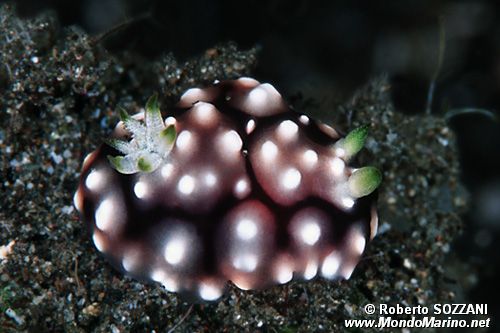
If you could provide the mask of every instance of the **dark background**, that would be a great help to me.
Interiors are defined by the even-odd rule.
[[[429,113],[447,116],[458,137],[463,167],[463,180],[471,194],[471,208],[465,217],[466,225],[464,234],[456,243],[453,250],[479,270],[478,281],[469,296],[472,302],[490,304],[490,312],[499,319],[500,261],[498,245],[500,238],[500,126],[498,121],[500,106],[500,1],[383,1],[298,1],[282,0],[260,1],[217,1],[187,0],[183,1],[67,0],[28,0],[16,2],[21,16],[33,16],[45,10],[55,10],[62,26],[78,25],[94,36],[106,33],[121,24],[127,23],[102,41],[110,52],[119,53],[125,50],[153,59],[171,50],[179,59],[188,59],[221,42],[235,40],[241,48],[260,47],[259,63],[255,73],[257,79],[275,84],[287,96],[303,96],[324,102],[325,98],[339,102],[346,101],[354,91],[376,75],[387,73],[391,80],[393,101],[398,111],[412,114],[425,112],[430,83],[434,82],[436,88]],[[439,53],[444,46],[444,58],[440,66]]]

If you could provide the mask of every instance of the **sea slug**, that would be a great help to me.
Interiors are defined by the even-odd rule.
[[[85,158],[80,183],[73,201],[87,225],[96,248],[106,256],[115,267],[136,278],[159,282],[169,291],[192,295],[200,299],[212,301],[222,296],[228,280],[245,290],[286,283],[295,278],[309,280],[319,276],[328,279],[349,278],[369,242],[377,232],[376,190],[381,180],[381,173],[374,167],[352,168],[348,163],[362,147],[367,135],[367,127],[357,128],[344,137],[333,128],[291,109],[273,86],[250,78],[241,78],[236,80],[218,82],[206,88],[193,88],[186,91],[164,120],[161,115],[156,96],[149,100],[143,113],[131,116],[124,111],[111,139]]]

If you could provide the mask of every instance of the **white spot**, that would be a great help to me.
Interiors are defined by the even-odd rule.
[[[321,268],[321,272],[322,276],[328,279],[331,279],[335,277],[340,266],[341,260],[337,252],[333,250],[324,260]]]
[[[208,301],[212,301],[218,299],[222,294],[222,289],[217,285],[213,283],[206,282],[202,282],[199,286],[199,289],[198,289],[200,297],[204,300]]]
[[[313,221],[309,221],[304,224],[301,228],[300,233],[302,240],[305,244],[312,246],[317,243],[321,235],[321,230],[319,225]]]
[[[299,120],[302,124],[307,125],[308,125],[310,121],[309,117],[308,117],[305,115],[301,115],[299,118]]]
[[[74,206],[76,207],[79,212],[81,212],[83,208],[83,201],[82,192],[80,188],[75,192],[73,199]]]
[[[176,292],[178,289],[178,285],[176,281],[169,277],[168,276],[164,271],[160,270],[154,270],[151,275],[151,279],[162,284],[166,290],[170,291],[171,292]]]
[[[251,272],[255,270],[257,266],[258,262],[258,259],[256,255],[249,254],[247,253],[248,254],[243,254],[233,259],[233,266],[237,269],[246,272]]]
[[[92,238],[94,244],[98,251],[103,252],[105,251],[105,241],[101,234],[97,232],[94,232]]]
[[[114,225],[116,214],[114,201],[110,198],[107,198],[100,203],[96,211],[95,216],[95,220],[97,228],[104,231],[113,229],[113,223]]]
[[[134,251],[128,251],[124,256],[122,260],[122,265],[125,271],[130,272],[134,270],[137,266],[138,262],[138,257],[136,252]]]
[[[255,120],[251,119],[247,122],[246,127],[246,133],[249,134],[255,129],[256,125],[256,124]]]
[[[205,184],[209,187],[213,187],[217,182],[217,178],[215,174],[212,172],[207,172],[204,177]]]
[[[200,99],[204,94],[203,95],[203,90],[199,88],[190,88],[181,96],[180,100],[186,99],[191,103],[193,103]]]
[[[192,145],[193,141],[193,136],[190,131],[185,130],[180,133],[179,134],[176,140],[176,145],[179,150],[185,150],[189,149]]]
[[[281,179],[283,187],[287,190],[292,190],[296,188],[300,185],[301,179],[302,178],[301,174],[297,169],[293,168],[288,168],[282,175]]]
[[[276,270],[276,274],[275,278],[276,282],[281,283],[279,284],[284,284],[292,280],[293,276],[293,272],[289,264],[287,263],[283,263],[279,264]]]
[[[187,97],[195,95],[197,95],[203,92],[202,89],[198,88],[189,88],[181,97],[181,99]]]
[[[134,186],[134,194],[135,194],[137,198],[142,199],[147,195],[148,191],[148,186],[145,182],[141,181],[138,181]]]
[[[168,263],[172,265],[176,265],[180,263],[185,256],[186,248],[186,244],[184,240],[182,239],[172,239],[167,243],[165,247],[164,254],[165,259]]]
[[[346,208],[352,208],[354,205],[355,201],[350,197],[344,196],[341,200],[342,205]]]
[[[88,175],[85,181],[85,186],[90,190],[94,191],[99,189],[100,185],[102,185],[103,181],[103,173],[102,171],[92,170]]]
[[[310,168],[312,167],[317,163],[318,159],[318,154],[314,151],[310,149],[307,149],[303,154],[303,161],[305,162],[306,166]]]
[[[341,159],[337,157],[334,157],[330,162],[330,164],[331,170],[334,176],[340,176],[344,173],[345,165],[344,161]]]
[[[313,261],[310,261],[307,265],[305,270],[304,273],[304,278],[307,280],[309,280],[313,278],[317,275],[318,267],[317,263]]]
[[[266,91],[260,86],[251,90],[248,96],[249,99],[252,104],[256,107],[265,105],[268,95]]]
[[[215,120],[216,120],[216,116],[215,109],[212,104],[201,102],[197,102],[199,103],[196,103],[193,111],[195,112],[195,116],[198,122],[202,124],[209,124]]]
[[[266,91],[266,92],[270,97],[277,98],[281,98],[281,94],[278,92],[274,86],[268,83],[264,83],[260,85],[261,88]]]
[[[353,250],[354,250],[356,254],[361,255],[365,249],[366,241],[365,237],[358,231],[357,230],[353,236],[353,242],[352,240]]]
[[[195,180],[192,176],[188,175],[184,175],[179,181],[177,186],[179,191],[183,194],[185,195],[189,195],[194,191],[195,185]]]
[[[277,156],[278,152],[278,149],[276,145],[271,141],[265,141],[261,148],[261,152],[264,158],[267,159],[273,159]]]
[[[174,117],[170,116],[166,118],[164,123],[167,127],[171,125],[175,125],[176,123],[176,119]]]
[[[241,199],[242,198],[246,196],[250,191],[250,188],[248,180],[244,178],[237,181],[237,182],[235,185],[234,191],[236,196]]]
[[[290,140],[294,138],[297,135],[298,131],[298,125],[292,121],[290,120],[286,120],[282,122],[279,124],[277,131],[279,137],[284,140]]]
[[[222,148],[222,152],[225,156],[228,152],[231,153],[238,152],[241,150],[243,143],[240,137],[236,131],[232,130],[230,130],[223,134],[220,140],[220,141]]]
[[[172,174],[174,170],[174,166],[170,163],[166,163],[161,169],[161,175],[164,179],[168,179]]]
[[[281,96],[273,86],[269,84],[262,84],[253,88],[243,100],[239,99],[235,101],[241,109],[243,111],[255,116],[266,116],[286,111],[285,110],[285,106]]]
[[[259,81],[256,80],[252,78],[246,77],[242,77],[237,80],[238,81],[242,83],[246,86],[250,86],[251,87],[255,86],[259,84]]]
[[[150,277],[153,281],[161,283],[162,281],[166,276],[165,272],[162,270],[156,270],[151,273]]]
[[[243,219],[238,222],[236,229],[237,235],[241,240],[247,241],[253,239],[257,234],[258,230],[257,226],[254,221],[253,221],[249,219]]]
[[[166,277],[162,282],[162,284],[167,291],[173,292],[177,292],[179,287],[177,282],[171,278]]]

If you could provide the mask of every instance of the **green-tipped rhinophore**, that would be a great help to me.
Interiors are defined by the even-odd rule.
[[[146,104],[145,111],[145,116],[144,120],[146,128],[146,131],[152,134],[155,133],[159,135],[165,128],[165,125],[162,118],[158,103],[158,97],[156,93],[149,98]]]
[[[109,139],[106,143],[114,148],[126,156],[108,156],[108,159],[114,168],[121,173],[130,174],[140,172],[152,172],[158,168],[167,157],[175,142],[176,136],[176,130],[174,125],[165,126],[159,107],[157,94],[155,94],[148,99],[145,107],[144,122],[134,119],[124,110],[120,108],[120,117],[125,127],[132,135],[132,140],[129,142],[116,139]]]
[[[380,184],[382,179],[382,174],[378,169],[374,167],[368,166],[359,169],[353,172],[349,178],[348,183],[350,193],[353,197],[358,198],[371,194]]]
[[[135,163],[131,163],[130,159],[125,159],[125,157],[123,156],[112,156],[108,155],[107,157],[109,161],[113,167],[114,168],[121,173],[125,174],[129,174],[134,173],[136,168]]]
[[[137,161],[137,166],[139,170],[139,171],[146,172],[150,172],[152,171],[152,167],[151,163],[147,160],[147,158],[143,156],[144,157],[140,157]]]
[[[147,112],[151,112],[156,113],[154,112],[159,112],[158,95],[159,94],[155,93],[147,100],[145,108]]]
[[[164,139],[166,143],[171,145],[175,142],[176,136],[176,130],[174,125],[169,125],[168,127],[161,131],[160,136]]]
[[[365,143],[368,132],[368,126],[364,125],[351,131],[346,137],[341,139],[335,144],[335,148],[343,149],[344,153],[344,158],[348,160],[349,159],[360,151],[363,147]]]

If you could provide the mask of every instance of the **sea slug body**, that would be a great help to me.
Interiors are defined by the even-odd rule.
[[[343,138],[334,129],[291,109],[272,85],[247,78],[218,82],[206,88],[192,88],[185,92],[174,109],[163,120],[155,96],[149,100],[144,113],[131,117],[124,111],[111,139],[85,158],[80,184],[74,198],[75,205],[88,226],[96,248],[106,256],[115,267],[136,278],[159,282],[169,291],[191,295],[212,302],[223,295],[228,280],[241,289],[258,289],[296,279],[310,280],[318,276],[328,279],[349,279],[368,242],[376,235],[378,221],[375,190],[381,179],[380,171],[372,167],[354,168],[349,166],[350,159],[362,148],[367,132],[367,127],[358,128]]]

